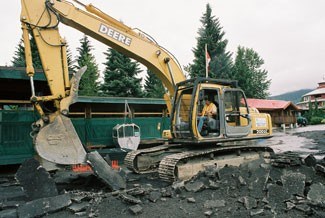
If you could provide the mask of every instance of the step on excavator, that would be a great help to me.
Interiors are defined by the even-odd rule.
[[[61,0],[21,0],[21,22],[25,47],[26,63],[26,72],[30,79],[32,93],[31,101],[42,118],[33,124],[33,132],[36,150],[40,157],[57,164],[68,165],[85,163],[88,151],[82,144],[69,118],[69,106],[77,101],[79,82],[86,68],[82,68],[70,78],[68,70],[66,46],[65,40],[60,36],[59,29],[60,24],[69,26],[84,33],[110,47],[143,64],[161,80],[166,90],[164,97],[171,119],[168,143],[155,147],[133,151],[128,153],[125,159],[126,166],[135,172],[140,173],[158,171],[161,179],[168,181],[174,181],[180,179],[187,179],[206,167],[211,165],[220,166],[238,164],[255,159],[267,157],[273,152],[271,148],[255,143],[272,135],[271,119],[269,114],[261,113],[249,107],[244,93],[238,86],[237,81],[207,78],[186,79],[181,67],[176,58],[167,50],[161,46],[150,36],[138,29],[133,29],[111,17],[92,5],[86,5],[76,0],[69,1]],[[33,79],[34,73],[29,37],[30,33],[34,37],[51,94],[43,96],[36,96]],[[208,100],[215,105],[214,113],[204,119],[205,114],[200,114]],[[47,113],[42,106],[47,103],[53,104],[54,112]]]

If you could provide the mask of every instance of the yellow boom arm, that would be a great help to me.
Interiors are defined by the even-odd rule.
[[[38,133],[35,142],[35,148],[40,156],[52,162],[63,164],[74,164],[84,162],[86,153],[75,130],[70,120],[62,115],[68,115],[70,105],[76,101],[79,83],[81,76],[86,69],[82,68],[69,81],[66,47],[66,41],[60,36],[58,26],[62,23],[78,30],[88,35],[122,53],[140,62],[157,75],[167,89],[168,93],[165,98],[169,111],[171,111],[170,96],[173,96],[175,91],[175,84],[186,79],[179,64],[171,54],[160,46],[152,39],[142,32],[138,30],[134,30],[104,13],[92,5],[84,5],[75,0],[84,9],[74,6],[70,1],[48,0],[21,0],[22,11],[21,12],[21,21],[25,46],[26,64],[26,72],[31,79],[32,93],[31,99],[42,118],[33,126]],[[35,96],[33,81],[34,70],[31,56],[31,52],[29,40],[29,33],[33,34],[35,39],[40,56],[44,72],[46,76],[51,93],[49,96]],[[51,101],[57,109],[56,112],[47,116],[38,102]]]

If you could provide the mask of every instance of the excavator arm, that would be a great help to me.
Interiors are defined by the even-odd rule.
[[[143,64],[154,73],[162,82],[168,91],[168,93],[165,97],[169,111],[171,111],[170,96],[174,96],[176,84],[186,79],[178,62],[169,52],[160,46],[151,38],[139,30],[135,30],[118,21],[91,5],[84,5],[77,1],[73,1],[83,8],[74,6],[70,1],[48,0],[21,0],[21,21],[25,46],[26,64],[26,73],[30,78],[32,90],[32,95],[31,100],[42,118],[33,126],[37,133],[35,140],[35,146],[38,153],[43,158],[56,163],[63,164],[74,164],[81,163],[85,161],[86,152],[82,145],[78,136],[69,118],[65,117],[69,114],[69,105],[76,101],[78,94],[78,88],[80,79],[83,73],[87,69],[81,68],[70,80],[68,69],[66,47],[66,41],[60,36],[59,29],[59,23],[67,25],[84,33]],[[34,70],[32,61],[29,37],[29,32],[34,36],[40,56],[44,72],[46,76],[51,93],[49,96],[36,96],[33,82]],[[46,114],[41,106],[43,102],[52,101],[57,111],[51,114]]]

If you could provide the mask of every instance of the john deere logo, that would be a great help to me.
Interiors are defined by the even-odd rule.
[[[132,45],[131,44],[132,39],[117,31],[103,24],[101,24],[99,30],[99,32],[104,34],[128,46]]]

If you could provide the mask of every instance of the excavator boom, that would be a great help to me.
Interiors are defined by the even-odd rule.
[[[83,73],[87,69],[82,69],[70,79],[68,69],[66,49],[66,41],[60,36],[59,29],[59,23],[67,25],[84,33],[142,63],[158,76],[168,91],[168,95],[164,95],[169,110],[171,110],[170,96],[174,96],[175,84],[186,79],[180,66],[172,55],[167,51],[161,47],[153,40],[139,30],[134,30],[104,13],[92,5],[84,5],[79,3],[84,8],[83,10],[68,1],[30,0],[21,0],[22,11],[21,12],[21,20],[25,45],[26,63],[26,71],[31,81],[32,91],[32,95],[31,99],[42,118],[35,125],[35,144],[38,154],[42,157],[50,161],[61,164],[74,164],[84,162],[86,153],[70,120],[66,117],[69,113],[69,106],[76,101],[78,94],[78,88],[80,79]],[[34,71],[31,54],[29,38],[29,33],[34,36],[40,56],[44,72],[46,76],[51,93],[49,96],[36,96],[33,81]],[[41,106],[43,102],[52,101],[57,112],[50,114],[46,114]]]

